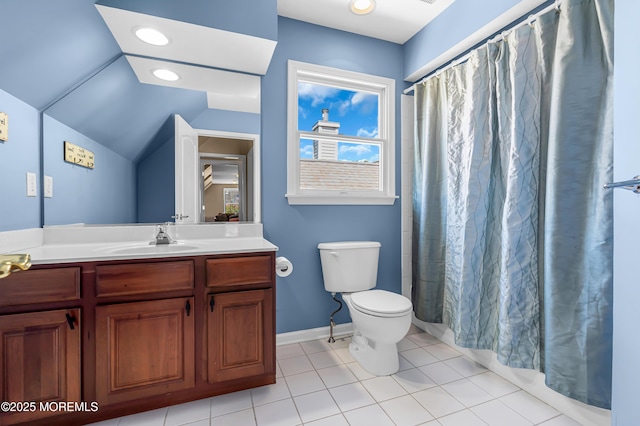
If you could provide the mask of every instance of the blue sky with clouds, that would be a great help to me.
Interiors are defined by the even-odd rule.
[[[298,124],[299,130],[310,131],[315,123],[322,118],[322,108],[329,108],[329,121],[340,123],[339,133],[344,135],[374,138],[378,137],[378,108],[379,104],[378,95],[364,92],[358,92],[327,86],[300,82],[298,86]],[[340,142],[338,146],[338,161],[378,161],[380,150],[378,144],[369,144]],[[312,140],[304,139],[300,143],[300,158],[313,158]]]

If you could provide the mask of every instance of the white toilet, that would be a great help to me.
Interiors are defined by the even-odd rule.
[[[394,374],[399,370],[399,358],[396,344],[406,335],[411,324],[412,303],[409,299],[401,295],[387,291],[373,289],[376,285],[380,242],[342,242],[320,243],[318,247],[320,253],[325,289],[333,294],[342,292],[342,297],[348,307],[354,328],[354,334],[349,348],[352,356],[369,373],[380,376]]]

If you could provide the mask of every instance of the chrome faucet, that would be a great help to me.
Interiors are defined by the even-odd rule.
[[[167,244],[171,244],[172,240],[169,234],[167,233],[166,224],[160,224],[156,226],[156,231],[155,242],[152,241],[151,244],[162,245]]]

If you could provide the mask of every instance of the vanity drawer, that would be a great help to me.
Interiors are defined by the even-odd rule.
[[[268,255],[257,255],[255,256],[249,256],[215,259],[208,259],[206,262],[206,283],[207,287],[223,287],[252,284],[271,283],[274,268],[272,256]]]
[[[96,266],[96,296],[103,297],[150,293],[192,289],[194,285],[194,265],[192,260],[184,261],[145,263],[134,263]]]
[[[41,269],[16,272],[7,277],[0,282],[0,306],[18,305],[76,300],[80,298],[80,267],[63,268]]]

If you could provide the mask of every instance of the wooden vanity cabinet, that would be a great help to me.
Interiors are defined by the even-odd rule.
[[[101,298],[120,296],[127,296],[154,293],[153,294],[184,290],[194,290],[194,260],[174,260],[159,262],[140,262],[120,264],[96,265],[96,297]]]
[[[0,401],[13,403],[9,411],[0,411],[0,425],[27,423],[52,416],[52,412],[40,409],[40,404],[81,402],[81,309],[71,308],[25,313],[0,315]],[[35,270],[14,274],[0,282],[0,306],[27,306],[31,303],[58,303],[79,299],[79,268],[61,268],[48,270]],[[44,286],[47,276],[51,280],[49,286]]]
[[[195,387],[194,340],[194,315],[192,308],[194,301],[193,297],[97,306],[96,314],[96,399],[99,404],[104,405],[181,390],[189,389]]]
[[[32,305],[40,303],[50,303],[80,300],[80,275],[81,271],[79,267],[56,267],[58,268],[34,269],[15,273],[0,281],[0,309],[20,305]]]
[[[195,322],[193,289],[194,285],[194,259],[149,262],[145,261],[133,261],[129,263],[99,264],[95,267],[95,291],[98,305],[95,309],[96,385],[96,400],[101,406],[193,388],[195,384]],[[171,297],[166,295],[176,291],[189,291],[186,297]],[[135,298],[133,302],[123,304],[117,297]],[[159,300],[146,300],[150,295],[164,297]]]
[[[272,257],[268,255],[257,255],[253,256],[240,256],[206,260],[207,269],[208,305],[207,326],[208,382],[215,383],[255,376],[275,374],[275,311],[272,284],[275,280],[275,270]]]
[[[272,256],[266,255],[254,255],[248,256],[225,257],[206,260],[207,287],[220,291],[226,291],[241,290],[251,285],[256,285],[262,287],[268,286],[275,281],[275,266]]]
[[[275,383],[275,252],[91,262],[55,265],[36,265],[30,270],[15,273],[0,282],[0,401],[52,401],[97,404],[98,409],[72,412],[37,411],[17,414],[0,414],[0,424],[57,425],[80,425],[268,384]]]
[[[208,365],[208,381],[212,383],[266,374],[273,371],[272,365],[273,355],[269,349],[273,332],[273,323],[270,318],[272,311],[273,300],[271,288],[261,290],[242,291],[209,295],[210,305],[210,311],[207,317],[208,333],[207,337]]]

